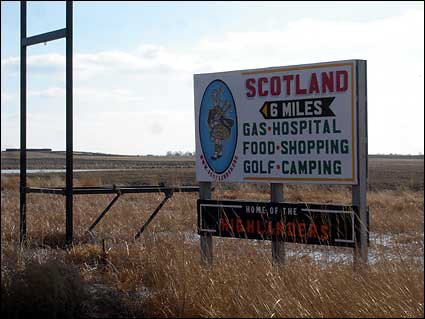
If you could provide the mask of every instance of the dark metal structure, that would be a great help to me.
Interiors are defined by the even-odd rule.
[[[73,187],[73,6],[72,1],[66,1],[66,28],[53,31],[29,37],[27,37],[27,5],[26,1],[21,1],[21,42],[20,51],[21,55],[20,104],[20,243],[24,242],[27,235],[26,228],[26,213],[27,209],[26,196],[28,193],[51,194],[57,194],[66,196],[66,245],[72,244],[73,238],[73,195],[80,195],[109,194],[117,194],[114,198],[102,212],[90,227],[89,232],[93,229],[107,213],[120,196],[127,193],[164,193],[165,197],[141,228],[135,235],[135,239],[137,239],[163,206],[168,199],[171,198],[174,192],[199,192],[199,186],[167,186],[163,185],[155,186],[105,186]],[[27,155],[26,130],[27,82],[27,47],[33,45],[56,40],[62,38],[66,38],[66,183],[65,187],[27,187],[26,178],[27,169],[26,165]]]

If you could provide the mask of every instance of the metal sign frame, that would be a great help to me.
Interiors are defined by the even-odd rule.
[[[27,38],[27,1],[21,1],[21,8],[20,25],[21,29],[20,62],[21,69],[20,74],[20,218],[19,237],[21,245],[26,241],[27,235],[26,213],[27,209],[26,197],[28,193],[65,195],[66,199],[65,211],[66,217],[66,246],[72,245],[73,239],[73,195],[117,194],[87,230],[91,232],[111,208],[121,195],[128,193],[163,193],[165,197],[133,238],[137,239],[163,206],[172,196],[174,192],[199,192],[199,186],[166,186],[162,184],[158,185],[122,186],[101,186],[73,187],[73,5],[72,1],[66,1],[66,28],[53,31],[33,36]],[[65,187],[27,187],[27,145],[26,141],[27,105],[27,47],[33,45],[61,39],[66,38],[66,183]]]
[[[27,1],[21,1],[21,10],[20,23],[21,27],[20,64],[20,146],[20,243],[26,239],[26,195],[27,191],[26,176],[27,145],[26,141],[27,101],[27,47],[36,44],[52,41],[63,38],[66,38],[66,107],[66,186],[65,190],[66,202],[66,243],[72,243],[73,223],[72,224],[73,216],[73,8],[72,1],[66,1],[66,27],[61,29],[29,37],[27,37]]]
[[[368,245],[369,215],[367,205],[367,189],[368,167],[368,131],[367,108],[367,60],[355,60],[356,82],[356,91],[352,92],[356,97],[356,113],[354,114],[357,127],[357,146],[357,159],[355,164],[357,169],[357,183],[352,185],[352,204],[358,212],[358,232],[356,232],[356,240],[353,259],[355,267],[367,264],[368,260]],[[212,262],[213,251],[212,234],[207,232],[200,233],[200,241],[201,255],[204,262],[211,266]],[[285,257],[284,241],[272,240],[272,259],[276,266],[283,266]],[[283,183],[270,183],[270,192],[271,202],[283,202],[284,198],[283,189]],[[200,182],[200,194],[199,199],[211,199],[211,182]]]

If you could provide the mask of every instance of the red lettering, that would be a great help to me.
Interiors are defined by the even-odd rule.
[[[327,225],[321,225],[320,229],[321,231],[321,237],[320,235],[321,240],[327,240],[329,239],[329,235],[328,230],[329,232],[329,226]]]
[[[277,96],[281,94],[281,81],[280,77],[275,76],[270,79],[270,87],[271,95],[273,96]]]
[[[294,237],[296,236],[295,231],[295,224],[291,222],[287,224],[287,236]]]
[[[245,84],[246,88],[248,91],[246,93],[247,97],[254,97],[256,93],[256,89],[254,85],[252,84],[255,84],[255,80],[254,78],[250,78],[246,80]]]
[[[348,88],[348,72],[344,70],[342,71],[336,71],[336,91],[338,92],[342,92],[347,90]]]
[[[245,232],[245,230],[241,219],[237,218],[236,223],[236,232],[240,233],[241,232]]]
[[[349,73],[345,70],[341,70],[337,71],[323,72],[319,75],[315,72],[311,73],[308,86],[303,88],[301,81],[301,75],[299,74],[294,75],[288,74],[281,77],[277,76],[269,77],[261,77],[257,79],[253,78],[249,78],[245,80],[246,95],[249,99],[257,95],[263,97],[270,95],[273,96],[278,96],[282,94],[282,90],[285,89],[285,93],[287,96],[291,95],[291,87],[294,85],[295,92],[293,94],[297,95],[314,94],[338,92],[343,92],[348,90]]]
[[[282,237],[284,233],[284,230],[283,223],[279,221],[276,223],[275,232],[276,236],[280,236]]]
[[[254,221],[255,220],[247,220],[247,225],[246,229],[247,233],[253,233],[255,232]]]
[[[272,234],[272,222],[270,221],[268,221],[267,228],[267,235],[271,236]]]
[[[259,235],[263,234],[262,226],[262,222],[259,220],[257,220],[257,234],[261,234]]]
[[[334,81],[333,72],[329,72],[329,76],[326,72],[324,72],[321,74],[322,80],[322,93],[326,93],[327,89],[330,92],[334,92]]]
[[[305,223],[301,223],[299,224],[298,225],[298,229],[299,237],[303,238],[304,240],[306,236],[306,225]]]
[[[286,95],[290,95],[291,93],[291,81],[293,81],[294,76],[292,75],[284,75],[283,77],[283,81],[286,81]]]
[[[313,224],[310,224],[308,232],[308,237],[313,238],[318,238],[317,226],[316,225],[312,223]]]
[[[263,82],[264,84],[268,83],[268,78],[264,77],[258,79],[258,95],[261,96],[266,96],[268,95],[268,91],[267,90],[263,90]]]
[[[304,94],[308,93],[307,92],[307,89],[299,87],[301,86],[300,81],[300,75],[298,74],[295,76],[296,86],[295,94],[299,95]]]
[[[227,231],[225,232],[229,231],[229,225],[228,221],[222,218],[220,218],[221,231]]]
[[[318,82],[317,78],[316,73],[312,73],[311,75],[309,91],[310,94],[315,93],[320,93],[319,88]]]

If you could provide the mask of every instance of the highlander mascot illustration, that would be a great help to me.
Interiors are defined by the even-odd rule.
[[[226,100],[223,101],[220,96],[224,90],[221,86],[219,89],[215,89],[211,94],[213,104],[208,114],[208,125],[210,129],[210,138],[214,145],[214,153],[211,158],[215,160],[221,157],[222,155],[223,142],[230,137],[231,131],[234,121],[226,116],[226,113],[234,106]]]

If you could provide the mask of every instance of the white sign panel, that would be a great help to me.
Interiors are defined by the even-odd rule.
[[[194,92],[196,132],[196,175],[198,181],[255,182],[279,183],[357,184],[357,133],[356,68],[357,60],[350,60],[315,64],[194,75]]]

